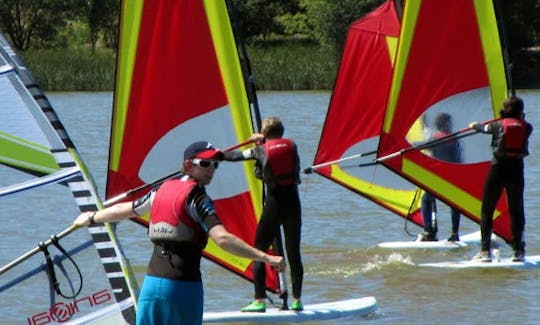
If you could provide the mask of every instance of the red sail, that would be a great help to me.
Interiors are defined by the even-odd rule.
[[[412,184],[381,166],[365,167],[358,167],[359,164],[371,162],[375,157],[375,152],[377,148],[391,82],[400,25],[397,13],[393,1],[387,1],[375,10],[350,26],[339,70],[314,163],[314,170],[321,175],[365,197],[403,217],[411,220],[418,225],[423,225],[419,209],[421,192]],[[335,165],[327,162],[338,161]]]
[[[107,188],[107,197],[111,198],[180,170],[183,160],[182,151],[192,142],[206,140],[223,149],[246,140],[253,132],[249,102],[232,29],[224,0],[200,1],[127,1],[123,4],[117,79],[115,95]],[[212,182],[207,188],[210,195],[214,200],[219,217],[228,229],[249,243],[253,242],[261,207],[262,188],[253,175],[251,167],[248,163],[221,164]],[[247,279],[253,279],[251,261],[225,253],[211,240],[205,252],[206,257]],[[269,291],[278,291],[277,273],[269,269],[267,283]],[[147,225],[147,220],[139,219],[140,223]]]
[[[378,156],[383,164],[421,187],[435,194],[438,198],[455,207],[471,219],[479,222],[483,186],[490,163],[489,137],[480,135],[469,136],[459,140],[463,159],[461,163],[453,163],[435,159],[428,152],[413,150],[389,159],[381,158],[415,144],[406,140],[411,128],[420,121],[429,129],[434,130],[433,121],[437,114],[446,113],[452,117],[454,130],[466,128],[471,121],[484,121],[494,118],[506,94],[506,83],[503,60],[494,9],[491,1],[452,1],[424,0],[420,1],[407,1],[404,10],[400,40],[390,95],[378,152]],[[506,201],[504,195],[498,203],[494,219],[494,232],[506,240],[511,239]]]

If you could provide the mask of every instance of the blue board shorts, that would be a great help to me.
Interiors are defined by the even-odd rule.
[[[136,323],[140,325],[168,325],[172,324],[181,325],[195,325],[202,324],[203,314],[203,287],[202,282],[192,282],[168,279],[154,276],[146,275],[143,282],[137,305],[137,319]]]

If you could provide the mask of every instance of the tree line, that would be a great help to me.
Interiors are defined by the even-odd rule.
[[[17,51],[50,48],[58,49],[67,48],[89,47],[93,50],[97,48],[108,48],[116,51],[118,38],[119,15],[121,0],[0,0],[0,27]],[[384,2],[384,0],[232,0],[236,8],[243,38],[248,44],[262,46],[271,43],[301,42],[334,49],[338,56],[345,41],[347,29],[350,24]],[[530,50],[540,45],[540,0],[494,0],[500,12],[504,34],[510,56],[515,66],[523,66],[526,71],[533,65],[540,63],[535,51]]]

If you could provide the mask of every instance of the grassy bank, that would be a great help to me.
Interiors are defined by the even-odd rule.
[[[331,51],[312,44],[291,43],[285,44],[275,44],[255,45],[247,48],[256,85],[259,90],[330,90],[333,86],[338,66],[339,56]],[[35,50],[20,54],[39,84],[43,89],[51,91],[112,91],[114,86],[115,70],[115,54],[112,50],[98,49],[94,52],[89,49],[63,49],[49,50]],[[540,88],[540,50],[530,50],[514,55],[515,59],[513,63],[513,85],[518,89]]]
[[[93,53],[90,49],[82,48],[84,49],[55,49],[33,50],[25,53],[21,53],[21,56],[39,85],[42,88],[49,91],[110,91],[114,88],[115,68],[115,54],[112,50],[98,49]]]
[[[258,89],[265,90],[309,90],[332,89],[334,83],[338,65],[338,59],[336,55],[330,51],[314,45],[298,44],[289,44],[285,46],[281,45],[253,46],[248,49],[252,65],[252,70]]]
[[[337,63],[334,55],[313,45],[299,44],[291,44],[289,45],[281,45],[255,46],[248,48],[252,70],[258,89],[265,90],[296,90],[319,89],[331,89],[334,81]],[[50,91],[112,91],[114,86],[115,70],[115,55],[113,51],[104,49],[98,49],[93,53],[88,49],[49,49],[45,50],[32,50],[20,55],[34,76],[38,84],[44,89]]]

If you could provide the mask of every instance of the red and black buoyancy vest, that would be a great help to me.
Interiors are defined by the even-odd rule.
[[[264,172],[263,179],[269,186],[282,185],[291,185],[299,183],[296,167],[296,155],[293,141],[286,138],[281,138],[277,139],[270,139],[265,141],[264,146],[266,160],[263,167]]]
[[[528,155],[527,141],[528,137],[528,131],[527,124],[522,119],[512,118],[505,118],[500,121],[501,131],[494,144],[494,155],[499,158],[520,158]]]
[[[203,246],[206,242],[206,237],[202,228],[198,225],[198,221],[193,219],[187,212],[185,208],[188,196],[197,183],[191,179],[184,180],[178,179],[175,179],[164,182],[158,190],[152,203],[151,214],[149,229],[149,236],[152,242],[159,244],[165,242],[176,241],[174,242],[188,241],[195,242],[204,241]]]

